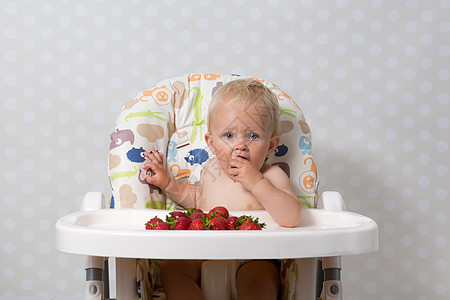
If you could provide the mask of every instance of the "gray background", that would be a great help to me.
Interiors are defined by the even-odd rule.
[[[110,130],[123,103],[142,90],[165,78],[191,72],[234,73],[259,76],[277,84],[300,103],[312,129],[314,147],[321,179],[321,190],[338,190],[344,195],[348,210],[369,216],[379,224],[380,250],[375,253],[345,258],[343,275],[345,299],[449,299],[450,283],[448,213],[449,209],[448,180],[450,41],[449,0],[433,1],[349,1],[345,0],[329,1],[138,1],[9,1],[0,3],[0,220],[0,299],[12,299],[16,296],[41,297],[45,299],[63,299],[82,298],[84,257],[60,253],[54,249],[54,224],[59,217],[78,210],[83,193],[98,189],[110,195],[106,166]]]

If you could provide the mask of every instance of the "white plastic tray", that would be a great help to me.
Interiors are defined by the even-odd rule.
[[[145,223],[154,216],[164,219],[168,211],[163,210],[137,209],[99,210],[73,213],[59,219],[56,224],[56,248],[63,252],[93,256],[112,257],[178,259],[235,259],[292,258],[320,257],[359,254],[378,250],[378,232],[376,223],[370,218],[346,211],[327,211],[319,209],[304,209],[300,226],[293,228],[284,228],[278,225],[266,211],[230,212],[231,216],[249,215],[257,217],[268,226],[261,231],[163,231],[145,230]]]

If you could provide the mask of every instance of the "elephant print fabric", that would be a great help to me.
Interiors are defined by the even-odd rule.
[[[207,73],[208,74],[188,74],[162,81],[151,88],[138,93],[134,98],[125,103],[112,130],[108,163],[108,170],[112,189],[111,208],[144,208],[175,209],[175,204],[161,190],[146,183],[145,179],[146,171],[142,168],[147,159],[142,153],[154,147],[167,158],[165,167],[169,174],[179,180],[190,183],[198,183],[204,164],[213,156],[203,139],[206,132],[207,114],[208,106],[215,92],[226,82],[240,78],[250,78],[247,76],[231,75]],[[282,132],[280,144],[273,155],[268,158],[268,163],[276,164],[290,176],[293,188],[302,204],[308,207],[315,207],[318,176],[315,162],[312,154],[311,133],[300,108],[290,96],[283,92],[275,85],[259,78],[253,77],[263,83],[277,95],[280,107],[280,120]]]

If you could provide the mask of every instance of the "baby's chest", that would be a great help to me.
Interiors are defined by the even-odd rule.
[[[204,210],[208,210],[216,206],[224,206],[229,210],[235,211],[264,209],[257,199],[249,192],[243,188],[242,184],[228,180],[222,180],[221,178],[217,178],[211,181],[205,180],[203,183],[200,200],[200,208]]]

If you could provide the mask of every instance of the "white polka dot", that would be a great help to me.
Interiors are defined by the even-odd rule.
[[[367,196],[372,199],[376,199],[379,195],[379,191],[378,188],[374,187],[371,187],[367,189]]]
[[[436,222],[441,223],[439,224],[443,224],[446,223],[448,218],[446,213],[441,211],[441,212],[436,213],[435,218]]]
[[[421,235],[426,235],[428,234],[430,230],[427,224],[420,224],[417,229],[418,233]]]
[[[447,270],[447,264],[446,260],[442,259],[439,259],[435,261],[435,269],[440,272],[442,272],[446,270]]]
[[[340,175],[344,173],[345,172],[345,168],[343,164],[337,163],[333,165],[333,171],[336,175]]]
[[[311,78],[312,74],[312,70],[310,68],[304,67],[305,68],[301,68],[299,72],[300,77],[304,79],[308,79]]]
[[[23,266],[28,266],[28,267],[32,265],[34,261],[33,257],[31,256],[33,255],[27,254],[25,255],[23,255],[21,261]]]
[[[38,271],[38,278],[42,280],[48,280],[50,277],[50,272],[47,268],[43,268]]]
[[[439,283],[435,285],[435,289],[434,289],[436,294],[439,295],[443,295],[447,293],[447,287],[443,284]]]
[[[414,218],[413,214],[409,211],[404,211],[403,213],[402,211],[401,218],[404,223],[408,223],[412,222]]]
[[[444,153],[448,151],[448,143],[445,141],[439,141],[436,145],[437,150],[440,152]]]
[[[217,66],[221,67],[225,65],[226,64],[226,60],[225,56],[221,55],[216,55],[214,58],[214,64]]]
[[[344,44],[340,44],[336,46],[334,50],[335,50],[335,54],[339,56],[342,56],[346,54],[347,52],[347,48]]]
[[[41,219],[39,222],[39,228],[43,231],[48,231],[50,228],[51,224],[49,220],[45,219]]]
[[[317,83],[317,90],[320,92],[325,92],[327,91],[329,86],[327,81],[325,80],[319,80]]]
[[[353,187],[359,187],[361,182],[361,178],[358,176],[351,176],[349,180],[349,184]]]
[[[15,275],[15,270],[12,268],[8,267],[3,270],[3,275],[5,279],[9,279],[10,280],[14,279],[16,274]]]
[[[383,227],[383,231],[387,234],[389,235],[393,235],[396,231],[396,228],[394,224],[392,223],[385,223]]]
[[[363,10],[359,9],[355,9],[352,15],[352,16],[355,21],[361,21],[365,18],[365,14]]]
[[[401,266],[403,270],[407,271],[411,270],[412,266],[413,268],[413,263],[411,259],[406,259],[408,258],[401,260]]]
[[[286,32],[288,33],[284,33],[282,37],[283,38],[283,42],[288,45],[290,45],[294,43],[296,39],[294,34],[291,32]]]
[[[267,21],[266,26],[268,30],[273,32],[278,30],[279,26],[279,24],[277,20],[276,19],[272,19]]]
[[[63,291],[67,290],[68,284],[67,280],[63,279],[60,279],[56,281],[56,289],[62,291]]]
[[[435,245],[439,247],[445,247],[447,244],[447,238],[445,236],[441,235],[440,235],[436,237],[435,241]]]
[[[271,55],[275,55],[277,54],[279,50],[278,45],[277,45],[273,43],[272,43],[268,45],[267,45],[266,49],[269,54]]]
[[[360,57],[354,57],[351,62],[353,68],[358,69],[362,67],[364,63],[363,59]]]
[[[22,187],[22,192],[27,195],[30,195],[34,193],[35,191],[35,185],[32,183],[24,183]]]
[[[398,35],[394,34],[389,34],[387,37],[387,43],[390,45],[394,46],[398,44],[399,39]]]
[[[30,279],[24,279],[21,281],[21,285],[22,289],[26,290],[29,291],[27,290],[32,290],[33,288],[33,281]]]
[[[376,294],[378,291],[378,286],[377,284],[373,282],[368,282],[370,283],[366,284],[366,291],[370,294]]]
[[[359,282],[359,281],[361,278],[360,274],[358,274],[360,273],[356,271],[353,271],[349,272],[348,278],[350,282],[354,283]]]
[[[9,231],[11,231],[15,229],[16,227],[16,221],[14,219],[8,218],[4,220],[3,224],[5,229]]]
[[[38,248],[38,252],[41,254],[48,254],[51,250],[51,248],[49,244],[45,242],[44,242],[40,244],[39,244]]]
[[[402,145],[402,149],[406,152],[411,152],[415,149],[415,145],[414,142],[410,141],[405,141]]]
[[[445,199],[448,195],[448,193],[446,189],[442,188],[438,188],[436,191],[436,197],[441,200]]]
[[[303,31],[307,32],[311,31],[312,27],[312,22],[309,20],[304,20],[301,22],[301,26],[300,26]]]
[[[305,43],[300,46],[300,52],[304,55],[310,55],[312,52],[312,46],[310,44],[306,43]]]
[[[445,165],[441,164],[436,167],[436,174],[438,174],[440,176],[446,176],[448,173],[448,167]]]
[[[338,32],[345,32],[347,30],[348,26],[347,22],[343,20],[340,20],[336,22],[335,27]]]
[[[396,205],[394,201],[390,200],[386,200],[384,203],[384,207],[386,211],[393,211],[396,207]]]
[[[352,152],[350,155],[350,159],[351,163],[356,164],[361,162],[362,158],[360,153],[356,152]]]
[[[429,141],[431,137],[431,133],[427,130],[421,130],[419,133],[419,137],[421,141]]]
[[[384,282],[389,283],[393,283],[395,280],[395,275],[391,272],[385,272],[382,277]]]
[[[364,135],[362,130],[358,128],[354,129],[352,129],[351,132],[351,138],[354,140],[361,140],[363,136]]]

